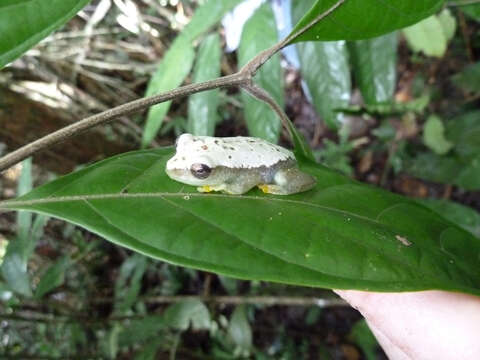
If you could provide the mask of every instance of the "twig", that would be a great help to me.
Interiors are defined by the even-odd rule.
[[[168,304],[194,300],[219,305],[243,305],[247,304],[251,305],[274,306],[291,306],[304,307],[315,306],[321,308],[326,308],[342,306],[350,306],[342,299],[338,298],[324,299],[326,298],[306,297],[262,296],[184,296],[181,295],[177,296],[152,296],[140,297],[139,300],[150,305]],[[0,314],[0,320],[5,320],[35,323],[60,324],[76,322],[80,321],[85,323],[92,324],[110,322],[118,322],[144,318],[150,314],[141,315],[113,316],[105,318],[94,319],[85,315],[81,315],[71,314],[67,316],[50,315],[31,313],[16,312],[12,314]],[[115,298],[98,298],[91,302],[98,304],[112,303],[115,302]]]
[[[136,100],[92,116],[47,135],[8,154],[0,159],[0,171],[2,171],[39,151],[49,147],[81,133],[98,125],[108,123],[121,116],[129,114],[156,104],[198,92],[225,86],[238,86],[249,80],[244,78],[244,74],[234,74],[209,81],[201,83],[187,85],[162,94]]]
[[[295,131],[292,127],[295,126],[289,121],[288,117],[281,107],[280,107],[269,93],[262,88],[256,85],[252,82],[250,82],[240,86],[243,89],[256,98],[268,104],[280,118],[284,126],[288,132],[292,141],[297,145],[300,146],[303,154],[308,157],[310,152],[310,149],[306,147],[303,141],[296,141],[295,138],[296,138]]]
[[[300,307],[315,306],[322,308],[326,308],[338,306],[349,306],[346,302],[339,298],[300,297],[296,296],[226,296],[204,295],[178,295],[166,296],[143,296],[139,297],[139,301],[152,305],[169,304],[194,300],[212,304],[227,305],[239,305],[244,304],[270,306],[298,306]],[[41,304],[53,307],[65,307],[65,303],[62,301],[47,299],[42,299]],[[101,297],[92,299],[92,304],[105,304],[114,303],[116,300],[110,297]],[[26,304],[31,308],[35,308],[38,303],[32,301]],[[65,309],[71,312],[72,309],[69,307]],[[117,316],[116,320],[120,320]]]
[[[480,0],[463,0],[465,1],[449,2],[447,3],[447,7],[458,7],[471,5],[476,4],[480,4]]]
[[[462,34],[465,44],[467,55],[470,62],[473,63],[475,62],[474,56],[471,43],[470,36],[464,14],[460,11],[457,15],[458,15],[460,27],[462,32]]]
[[[252,82],[245,84],[240,87],[254,97],[268,104],[272,109],[279,117],[281,121],[284,126],[289,132],[292,138],[294,138],[290,132],[289,121],[288,117],[283,110],[277,103],[269,93],[262,88],[256,85]]]
[[[2,351],[0,354],[0,359],[7,359],[11,360],[15,359],[26,360],[60,360],[68,358],[68,359],[73,360],[80,359],[78,360],[91,359],[104,359],[104,356],[93,354],[85,354],[77,355],[79,354],[72,355],[70,354],[66,357],[61,357],[49,356],[41,354],[37,355],[28,353],[17,353],[11,354]]]
[[[195,93],[222,87],[249,85],[257,70],[273,55],[287,45],[293,40],[307,31],[324,18],[329,15],[347,0],[339,0],[330,8],[318,16],[311,22],[305,26],[270,48],[260,53],[249,62],[238,72],[234,74],[201,83],[187,85],[161,94],[136,100],[92,116],[45,136],[10,153],[0,159],[0,171],[2,171],[39,151],[79,134],[93,127],[113,121],[115,118],[135,112],[156,104]],[[282,109],[281,113],[284,114]]]
[[[245,304],[269,306],[298,306],[302,307],[311,306],[316,306],[321,308],[325,308],[339,306],[349,306],[343,299],[337,298],[333,298],[329,299],[313,297],[258,296],[183,296],[151,296],[141,297],[140,300],[149,304],[163,304],[176,303],[188,300],[195,300],[210,303],[226,305],[238,305]],[[95,303],[111,303],[115,301],[113,298],[99,298],[92,301]]]
[[[310,29],[320,21],[332,13],[343,4],[346,0],[338,0],[333,6],[317,16],[317,17],[308,24],[294,33],[289,35],[278,43],[267,49],[261,52],[245,65],[243,67],[240,71],[241,72],[249,73],[253,77],[258,69],[276,53],[283,48],[288,45],[296,38],[300,36]]]

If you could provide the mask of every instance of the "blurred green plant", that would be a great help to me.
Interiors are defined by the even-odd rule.
[[[349,339],[360,347],[362,350],[366,360],[374,360],[378,358],[376,351],[379,346],[376,339],[369,328],[367,322],[363,319],[356,322],[353,326],[351,330],[349,335]]]
[[[16,239],[8,242],[8,246],[1,265],[1,274],[8,287],[17,294],[29,297],[33,295],[31,285],[30,276],[28,272],[28,262],[34,251],[37,242],[43,234],[43,229],[48,219],[45,215],[38,215],[34,216],[31,212],[19,211],[17,214],[17,234]],[[22,162],[22,169],[18,184],[17,193],[20,196],[31,191],[33,186],[32,167],[32,162],[30,158]]]
[[[181,187],[166,179],[162,169],[172,150],[163,149],[126,154],[96,164],[37,189],[15,203],[2,203],[3,208],[22,208],[51,214],[87,228],[114,242],[150,256],[193,267],[240,277],[328,287],[353,286],[370,290],[397,290],[441,288],[479,294],[478,260],[471,256],[478,248],[478,213],[459,204],[423,202],[431,211],[404,198],[362,186],[320,166],[301,159],[300,164],[318,177],[320,185],[306,198],[298,194],[286,202],[254,192],[253,197],[201,196],[189,187]],[[395,0],[404,15],[372,0],[366,0],[360,10],[347,3],[329,20],[315,26],[296,40],[341,40],[335,43],[310,42],[298,44],[301,71],[316,111],[332,129],[339,129],[346,114],[368,116],[379,120],[374,133],[386,148],[396,141],[403,155],[406,139],[396,139],[397,131],[388,121],[394,116],[410,119],[424,116],[431,97],[424,95],[410,102],[394,102],[398,34],[391,31],[414,23],[437,10],[443,1],[425,1],[422,12],[417,11],[413,0]],[[209,355],[227,358],[254,355],[262,359],[268,357],[253,346],[251,307],[237,306],[230,318],[213,314],[200,300],[174,303],[152,315],[141,297],[142,281],[154,265],[144,256],[137,253],[125,258],[115,282],[113,310],[95,330],[87,330],[83,322],[73,316],[51,326],[41,322],[32,331],[30,342],[22,340],[21,329],[13,327],[8,334],[24,349],[41,336],[47,338],[29,349],[33,352],[59,357],[74,353],[77,348],[87,349],[93,336],[98,343],[94,356],[109,358],[132,353],[139,359],[154,359],[158,351],[169,351],[172,358],[182,344],[182,334],[195,330],[207,332],[213,343]],[[425,149],[413,155],[411,172],[427,179],[478,190],[479,173],[478,113],[466,113],[445,123],[434,115],[428,118],[423,129]],[[223,15],[240,1],[217,2],[210,0],[198,8],[190,23],[167,51],[149,85],[148,94],[171,89],[181,84],[194,67],[193,81],[202,81],[220,75],[220,46],[217,34],[207,34]],[[0,298],[11,300],[13,295],[42,299],[67,281],[65,272],[91,251],[92,247],[79,248],[86,241],[77,235],[78,254],[63,254],[31,279],[27,264],[47,218],[19,211],[17,240],[10,240],[2,267],[5,283],[0,283]],[[164,103],[150,109],[142,142],[145,147],[160,133],[189,131],[200,134],[213,134],[219,105],[218,90],[190,97],[188,120],[178,115],[161,126],[171,103]],[[447,10],[403,31],[412,49],[432,56],[443,56],[457,25]],[[238,62],[245,63],[258,52],[276,41],[275,26],[270,8],[268,3],[259,9],[246,26]],[[263,103],[263,111],[253,99],[243,98],[250,133],[277,141],[280,131],[278,119]],[[351,176],[353,172],[348,155],[356,145],[344,130],[339,130],[339,145],[325,140],[325,148],[316,154],[327,165]],[[278,59],[265,64],[256,79],[283,105],[283,79]],[[176,270],[166,265],[160,269],[165,281],[155,291],[161,294],[177,294],[186,278],[194,278],[190,270]],[[293,17],[305,25],[335,1],[295,1]],[[477,93],[476,77],[478,68],[477,64],[452,77],[455,84],[468,92]],[[369,359],[375,345],[364,324],[359,323],[351,334]],[[299,346],[286,338],[279,341],[275,355],[296,356],[307,353],[308,343]],[[0,65],[11,60],[38,40],[28,42],[20,39],[0,56]],[[18,195],[31,189],[30,163],[25,162]],[[360,105],[349,106],[352,78],[364,98]],[[222,285],[230,294],[238,291],[238,281],[222,277]],[[266,230],[262,244],[248,242],[259,237],[245,228]],[[418,255],[430,260],[430,265],[419,269],[414,262]],[[57,16],[55,26],[72,15],[72,8]],[[398,240],[406,235],[415,247],[403,248]],[[44,24],[33,30],[42,36],[53,28]],[[442,249],[431,246],[442,232]],[[308,231],[295,235],[299,222]],[[92,279],[77,281],[78,291]],[[474,15],[473,7],[462,7],[461,11]],[[345,267],[331,261],[343,258]],[[450,255],[456,258],[455,266],[449,265]],[[388,158],[391,164],[397,164],[394,154]],[[272,65],[273,73],[262,75]],[[18,3],[28,7],[34,1]],[[403,165],[391,165],[399,172]],[[321,231],[313,225],[320,221]],[[340,245],[332,246],[333,237]],[[346,275],[352,279],[338,280]]]
[[[457,116],[447,121],[445,125],[445,136],[448,146],[451,150],[447,152],[437,153],[427,152],[415,153],[409,160],[407,171],[416,176],[424,179],[442,183],[456,185],[467,190],[476,190],[480,188],[480,111],[472,111]]]
[[[476,95],[480,94],[480,62],[477,62],[466,67],[459,73],[452,76],[452,80],[454,84],[468,93],[472,93]]]
[[[349,134],[348,127],[344,126],[339,132],[339,140],[338,144],[328,139],[324,139],[324,148],[315,152],[316,157],[318,161],[326,166],[339,171],[348,176],[354,176],[354,169],[351,167],[349,154],[355,147],[354,141],[349,141]]]
[[[456,21],[448,9],[445,9],[437,15],[433,15],[403,30],[403,32],[411,49],[416,52],[423,52],[425,55],[430,56],[442,57],[445,53],[449,42],[453,37],[456,30]]]

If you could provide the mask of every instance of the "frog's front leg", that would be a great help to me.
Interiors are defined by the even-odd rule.
[[[225,187],[225,185],[223,184],[221,185],[206,185],[197,187],[197,191],[204,193],[206,193],[218,191],[223,191]]]
[[[283,169],[279,169],[274,176],[273,184],[261,184],[257,186],[265,193],[280,195],[287,195],[306,191],[312,189],[316,184],[316,179],[312,176],[303,172],[298,168],[294,167],[293,168]]]
[[[210,186],[211,185],[201,186],[196,188],[200,192],[221,192],[234,195],[235,194],[239,195],[245,193],[255,186],[257,183],[237,183],[233,184],[226,184]]]

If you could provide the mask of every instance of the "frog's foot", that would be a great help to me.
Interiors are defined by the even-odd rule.
[[[236,186],[232,186],[227,184],[223,184],[221,185],[206,185],[197,187],[197,191],[204,193],[217,192],[222,192],[222,193],[235,195],[244,193],[246,190],[242,187]]]
[[[224,186],[220,185],[221,186],[217,186],[203,185],[205,186],[201,186],[197,187],[197,191],[204,193],[207,193],[217,191],[222,191],[224,190]]]
[[[287,195],[302,192],[309,190],[314,187],[316,183],[316,179],[310,175],[302,172],[297,168],[289,168],[287,169],[282,169],[277,172],[274,177],[274,184],[259,184],[258,186],[263,192],[268,194],[283,195]]]
[[[283,187],[279,186],[280,185],[264,184],[259,184],[258,187],[261,191],[267,194],[271,194],[284,195],[288,194]]]

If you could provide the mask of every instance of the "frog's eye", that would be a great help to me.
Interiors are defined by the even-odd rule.
[[[197,163],[195,163],[191,165],[190,170],[193,176],[199,179],[206,179],[210,174],[212,170],[210,167],[205,164]]]

